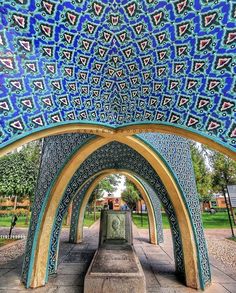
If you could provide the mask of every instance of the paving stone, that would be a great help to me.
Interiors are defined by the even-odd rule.
[[[148,258],[148,262],[152,265],[153,263],[154,265],[157,264],[166,265],[170,265],[171,263],[167,258],[163,258],[157,259]]]
[[[57,290],[56,292],[59,293],[83,293],[83,287],[75,286],[60,286]]]
[[[59,274],[52,280],[52,284],[54,285],[61,286],[83,286],[84,281],[84,277],[85,276],[76,274],[72,275],[67,275]]]
[[[57,293],[58,291],[58,287],[56,286],[52,287],[47,286],[43,287],[32,289],[27,289],[18,291],[18,292],[23,293]]]
[[[210,287],[205,290],[204,293],[228,293],[231,292],[226,289],[220,284],[213,283]]]
[[[174,275],[175,271],[175,266],[171,264],[165,264],[155,263],[151,263],[151,266],[154,273],[155,274],[163,275],[164,274],[170,274]]]
[[[146,290],[147,293],[160,293],[161,291],[161,287],[160,286],[157,286],[153,287],[147,287]]]
[[[222,283],[221,286],[222,286],[230,292],[232,293],[236,293],[236,287],[235,283]]]
[[[175,275],[168,274],[162,275],[160,275],[156,274],[156,277],[161,286],[161,287],[165,288],[167,287],[168,289],[168,287],[170,288],[183,287],[183,285],[178,279]]]
[[[179,287],[181,288],[161,288],[159,292],[157,293],[194,293],[201,292],[203,291],[198,291],[193,289],[184,287]],[[205,291],[203,292],[205,293]]]
[[[14,270],[12,270],[8,272],[7,273],[0,277],[0,289],[4,289],[8,288],[15,289],[21,288],[19,289],[24,289],[24,288],[20,280],[20,275],[15,272],[17,271]]]
[[[10,269],[4,268],[0,268],[0,276],[2,276],[8,272],[9,272]]]
[[[87,250],[89,251],[81,251],[73,252],[73,251],[66,257],[63,260],[64,263],[82,263],[91,262],[92,259],[95,251]]]
[[[58,267],[57,272],[57,274],[62,274],[66,275],[75,274],[85,274],[88,268],[88,265],[90,264],[80,263],[81,264],[75,263],[63,263]]]
[[[160,285],[157,279],[153,273],[153,272],[150,265],[148,264],[141,264],[143,269],[146,280],[146,284],[147,288],[150,287],[154,288],[157,287],[158,287],[159,289]]]
[[[95,251],[97,247],[98,234],[95,229],[85,229],[84,234],[84,241],[80,244],[72,244],[67,242],[69,237],[69,230],[62,229],[59,256],[59,260],[58,273],[55,277],[51,278],[48,284],[44,287],[32,290],[28,289],[26,290],[20,280],[21,270],[23,261],[24,245],[11,246],[7,249],[0,252],[0,293],[27,293],[31,292],[36,293],[49,293],[60,292],[58,293],[82,292],[83,278],[89,264],[89,254]],[[141,229],[135,234],[139,239],[134,241],[136,252],[139,257],[145,273],[148,293],[196,293],[198,291],[187,288],[180,283],[174,274],[175,266],[174,266],[171,236],[170,230],[164,230],[165,243],[160,246],[151,245],[148,241],[148,230]],[[212,265],[213,285],[207,289],[204,293],[236,293],[236,267],[228,265],[228,259],[224,264],[222,258],[214,253],[214,255],[210,247],[210,262]],[[220,246],[222,242],[217,243],[216,238],[223,239],[229,236],[229,230],[206,230],[207,239],[216,245]],[[223,241],[224,249],[223,254],[227,253],[227,249],[232,250],[230,255],[233,260],[236,255],[236,243],[227,241]],[[27,229],[16,229],[15,233],[27,234]],[[74,256],[79,259],[73,261]],[[168,263],[163,265],[163,261]],[[10,230],[7,227],[6,231]],[[17,254],[14,253],[17,249]],[[220,253],[219,249],[216,250]]]
[[[234,283],[236,287],[236,281],[220,270],[214,267],[211,268],[212,276],[212,282],[217,283]]]

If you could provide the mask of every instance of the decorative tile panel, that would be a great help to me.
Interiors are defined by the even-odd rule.
[[[236,91],[235,41],[236,37],[236,4],[231,0],[179,0],[175,1],[123,0],[63,0],[59,1],[45,0],[1,0],[0,5],[0,117],[1,126],[0,135],[0,142],[5,145],[17,139],[22,135],[28,135],[33,132],[65,123],[93,123],[116,127],[123,126],[134,123],[153,123],[176,126],[208,137],[233,149],[236,147],[235,95]]]
[[[168,166],[175,175],[183,193],[183,197],[185,201],[193,223],[196,238],[198,251],[200,258],[202,272],[205,284],[209,281],[211,277],[207,250],[206,245],[202,222],[199,199],[196,187],[195,177],[192,162],[189,142],[188,140],[178,136],[166,134],[147,133],[138,135],[138,137],[142,139],[156,150],[165,160],[168,164]]]
[[[43,217],[44,210],[48,200],[48,194],[52,185],[59,174],[59,172],[73,152],[90,139],[94,137],[94,136],[86,134],[64,134],[66,135],[55,136],[44,139],[41,161],[39,174],[38,181],[35,193],[34,201],[32,207],[31,219],[30,224],[27,241],[25,256],[22,273],[22,282],[27,283],[28,274],[31,269],[31,265],[33,261],[35,252],[35,248],[34,246],[37,240],[38,233],[40,226],[42,215]]]

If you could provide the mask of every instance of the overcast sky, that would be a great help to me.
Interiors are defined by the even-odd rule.
[[[121,197],[121,194],[124,189],[125,189],[125,176],[121,175],[120,183],[117,187],[117,189],[112,195],[117,197]],[[104,197],[108,196],[107,195],[107,192],[104,192]]]

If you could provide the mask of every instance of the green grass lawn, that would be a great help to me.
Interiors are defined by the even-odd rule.
[[[85,226],[83,227],[90,227],[94,222],[94,216],[93,212],[89,214],[86,212],[84,219],[83,225]],[[100,213],[98,211],[96,214],[96,219],[97,221],[100,217]],[[66,220],[65,218],[63,221],[63,227],[70,227],[65,224]]]
[[[92,213],[88,214],[87,211],[84,218],[84,226],[86,227],[90,227],[94,222],[94,214]],[[96,214],[96,219],[99,219],[100,218],[100,214],[98,211]]]
[[[10,229],[12,217],[10,216],[4,216],[0,217],[0,227],[9,227]],[[26,227],[29,225],[27,224],[26,223],[26,217],[24,216],[19,216],[17,220],[15,228],[16,227]]]
[[[204,228],[211,229],[216,229],[229,228],[230,230],[230,226],[227,212],[217,212],[216,214],[212,215],[207,213],[203,213],[202,217],[203,221],[203,224]]]
[[[230,228],[229,223],[228,216],[227,212],[217,212],[216,214],[212,215],[207,213],[203,213],[202,216],[203,224],[204,228],[209,229],[228,229]],[[139,214],[133,214],[133,221],[135,225],[139,228],[148,228],[148,219],[147,214],[143,214],[143,227],[141,224],[141,215]],[[166,214],[162,214],[163,226],[164,229],[169,228],[169,223]]]
[[[207,213],[203,213],[202,216],[204,228],[209,229],[220,229],[224,228],[226,229],[230,228],[228,218],[227,212],[217,212],[216,214],[212,215]],[[133,214],[133,221],[136,226],[140,228],[148,228],[148,219],[147,214],[143,214],[143,225],[141,225],[141,215],[139,214]],[[84,222],[84,226],[89,227],[94,223],[94,218],[93,213],[88,214],[86,211]],[[10,227],[11,223],[11,217],[0,217],[0,227]],[[15,227],[27,227],[27,225],[25,221],[26,220],[24,216],[19,216]],[[166,214],[162,214],[163,223],[163,227],[164,229],[169,228],[169,223]],[[99,219],[100,215],[99,211],[96,214],[96,218]]]
[[[236,237],[229,237],[231,238],[226,238],[229,240],[236,242]]]
[[[143,219],[143,224],[142,226],[141,218],[141,214],[133,214],[132,217],[134,224],[139,228],[147,228],[149,227],[148,218],[147,214],[144,214],[142,215]],[[169,228],[169,224],[166,214],[162,214],[163,226],[164,230],[165,229]]]
[[[9,227],[9,229],[11,225],[11,221],[12,217],[4,216],[5,217],[0,217],[0,227]],[[91,213],[88,215],[87,211],[84,220],[84,226],[89,227],[94,223],[94,217],[93,213]],[[28,227],[28,225],[26,223],[26,217],[24,216],[19,216],[15,227]],[[96,219],[99,219],[100,215],[100,214],[98,211],[96,214]],[[66,228],[66,225],[62,225],[65,226]]]

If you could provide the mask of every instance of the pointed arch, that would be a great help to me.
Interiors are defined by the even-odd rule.
[[[205,285],[200,285],[201,281],[199,264],[198,260],[197,245],[195,240],[194,231],[189,213],[175,178],[161,158],[149,147],[143,142],[133,137],[129,137],[117,136],[115,141],[128,145],[147,160],[153,167],[153,168],[160,177],[169,194],[170,199],[172,203],[177,217],[178,223],[181,233],[181,238],[184,260],[186,284],[190,287],[195,288],[204,287]],[[52,232],[54,218],[60,201],[67,186],[73,175],[85,159],[97,149],[105,145],[114,140],[115,139],[109,138],[97,138],[90,142],[73,155],[69,162],[67,163],[55,182],[49,194],[47,203],[44,214],[41,221],[39,223],[39,230],[37,238],[35,241],[35,252],[31,266],[31,272],[28,281],[28,286],[33,287],[38,287],[44,285],[46,281],[46,271],[48,256],[44,253],[49,249],[50,241],[50,236]]]
[[[154,209],[151,201],[147,191],[145,188],[135,175],[124,170],[116,170],[110,169],[112,170],[106,170],[99,175],[91,184],[89,188],[86,192],[78,211],[75,216],[79,219],[71,219],[71,224],[77,223],[77,227],[75,230],[75,234],[72,238],[72,230],[70,230],[70,239],[73,239],[73,243],[78,243],[82,242],[83,238],[83,225],[85,210],[89,199],[93,191],[101,180],[110,174],[121,174],[128,178],[132,182],[133,182],[139,191],[143,198],[147,207],[149,223],[149,233],[150,243],[155,245],[162,242],[162,238],[158,240],[157,224],[161,223],[156,223],[156,219]],[[160,228],[162,230],[162,224]]]

